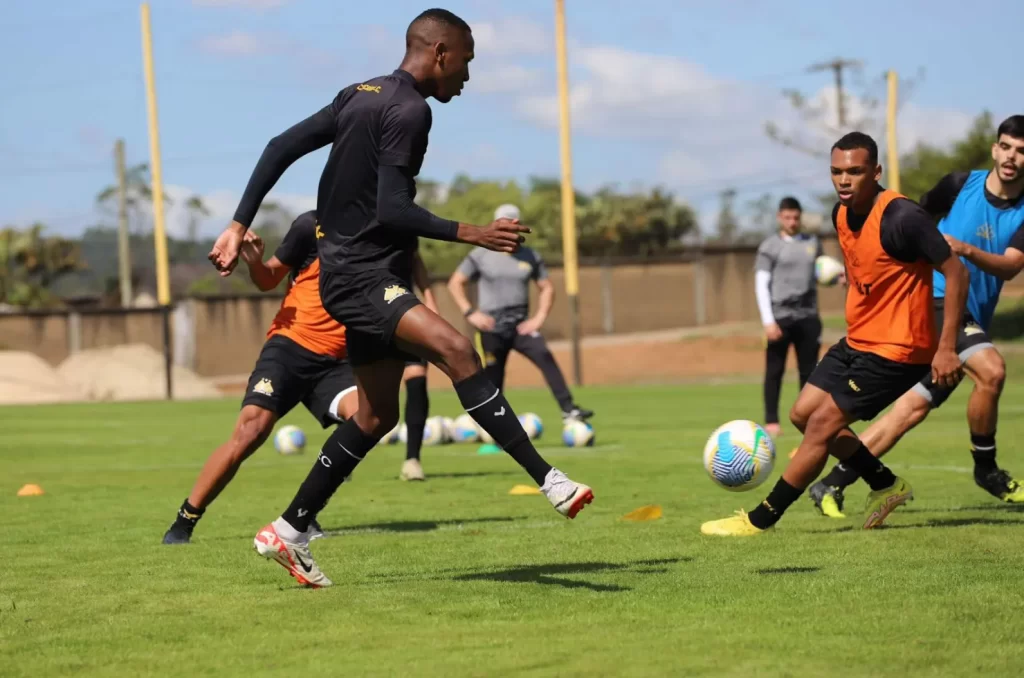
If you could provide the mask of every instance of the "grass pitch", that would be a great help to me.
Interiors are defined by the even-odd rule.
[[[192,546],[164,547],[159,541],[209,451],[230,432],[237,401],[0,408],[0,507],[4,519],[0,534],[0,676],[438,675],[625,676],[1011,675],[1024,663],[1020,628],[1023,514],[982,494],[972,483],[964,409],[968,388],[963,388],[888,459],[914,486],[919,499],[890,518],[887,529],[869,532],[819,517],[802,497],[773,533],[745,541],[701,537],[699,523],[756,505],[780,473],[798,439],[791,429],[780,441],[776,470],[764,487],[737,495],[713,487],[699,461],[709,431],[730,418],[760,418],[759,384],[583,390],[580,400],[596,410],[597,448],[576,451],[561,447],[551,397],[542,391],[513,392],[510,399],[519,412],[536,411],[548,423],[541,450],[555,465],[595,488],[596,500],[573,522],[559,517],[541,496],[508,496],[509,488],[530,479],[506,456],[476,456],[474,445],[424,448],[427,483],[409,485],[396,480],[404,447],[377,448],[320,516],[331,536],[314,544],[314,554],[336,587],[318,591],[299,589],[282,569],[252,553],[252,535],[286,506],[326,436],[303,410],[285,420],[302,426],[311,440],[304,456],[281,457],[269,445],[254,456],[200,522]],[[999,428],[1000,461],[1024,477],[1023,370],[1012,369]],[[629,511],[651,503],[663,507],[662,519],[639,523],[620,520]],[[453,393],[432,393],[432,414],[458,413]],[[848,513],[857,517],[867,490],[862,484],[848,493]],[[46,495],[19,499],[14,493],[25,483],[40,483]],[[788,406],[797,387],[787,382],[783,399]]]

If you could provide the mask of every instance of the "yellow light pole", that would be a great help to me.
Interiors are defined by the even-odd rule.
[[[578,386],[582,384],[579,315],[577,241],[574,192],[572,178],[571,136],[564,0],[555,0],[555,29],[560,121],[561,197],[562,207],[563,262],[570,317],[570,335],[573,355],[574,383]]]
[[[900,176],[896,121],[897,117],[898,95],[898,74],[894,71],[890,70],[887,75],[888,86],[887,107],[887,133],[888,161],[887,178],[888,188],[896,192],[900,192]]]
[[[171,300],[169,284],[168,258],[164,216],[162,173],[158,121],[156,90],[153,64],[150,8],[148,3],[141,3],[141,32],[148,119],[150,151],[151,186],[154,216],[154,228],[155,264],[157,280],[157,298],[162,310],[165,362],[166,397],[171,400],[173,393],[171,376],[170,317],[170,306]]]

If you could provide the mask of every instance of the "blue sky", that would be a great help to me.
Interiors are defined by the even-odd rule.
[[[861,77],[851,74],[850,93],[884,93],[880,75],[890,67],[908,77],[926,70],[900,110],[900,146],[923,139],[941,142],[954,138],[985,108],[1002,117],[1020,111],[1020,87],[1006,80],[1007,65],[1019,63],[1018,43],[997,33],[1001,17],[1020,16],[1018,1],[996,0],[974,13],[949,0],[866,1],[852,6],[808,1],[567,0],[573,108],[573,158],[577,186],[663,186],[697,206],[705,223],[713,221],[719,190],[738,188],[740,205],[764,192],[807,197],[829,190],[824,162],[774,144],[762,131],[767,119],[797,130],[801,126],[778,92],[794,87],[825,104],[835,100],[830,74],[806,74],[807,65],[839,56],[864,61]],[[266,140],[330,101],[341,86],[392,70],[401,59],[404,26],[426,5],[419,1],[339,2],[335,0],[158,0],[151,2],[165,183],[171,196],[204,195],[215,214],[202,228],[210,234],[226,223]],[[94,195],[113,180],[112,144],[124,137],[130,163],[149,159],[137,3],[125,0],[22,2],[3,0],[5,37],[0,43],[0,77],[5,89],[0,123],[0,224],[47,223],[54,231],[74,233],[103,219],[94,206]],[[450,105],[433,104],[435,121],[423,177],[446,181],[462,171],[475,177],[516,178],[559,173],[551,0],[453,0],[444,5],[470,21],[478,40],[478,55],[467,90]],[[272,195],[296,209],[311,205],[324,155],[321,151],[293,165]],[[811,130],[806,136],[815,146],[828,145],[829,132]],[[179,211],[171,210],[170,227],[179,233],[184,225]],[[856,98],[849,104],[855,118],[863,109]]]

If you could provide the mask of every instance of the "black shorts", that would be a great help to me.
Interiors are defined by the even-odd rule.
[[[242,405],[255,405],[272,412],[279,417],[283,417],[301,402],[325,429],[341,420],[336,415],[338,403],[345,393],[356,388],[352,369],[348,361],[317,354],[301,346],[287,337],[274,335],[264,344],[248,383]]]
[[[956,350],[961,361],[965,362],[973,355],[983,350],[995,347],[987,333],[969,314],[965,312],[961,329],[957,337]],[[932,382],[931,375],[929,374],[911,389],[928,400],[932,408],[938,408],[946,401],[956,388],[956,384],[952,387],[944,387]],[[944,305],[942,299],[935,299],[935,310],[936,323],[940,334],[942,329]]]
[[[409,282],[384,269],[354,273],[332,273],[321,268],[319,281],[321,298],[324,308],[336,320],[345,326],[348,357],[353,366],[360,366],[383,360],[398,360],[404,362],[416,362],[418,358],[401,351],[392,342],[397,323],[407,311],[421,303],[414,293]]]
[[[809,377],[808,383],[829,393],[841,410],[854,416],[859,420],[870,420],[895,401],[931,371],[930,364],[909,364],[896,362],[871,353],[851,349],[844,337],[827,351]]]

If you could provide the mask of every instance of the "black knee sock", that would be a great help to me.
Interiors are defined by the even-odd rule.
[[[323,508],[337,489],[363,458],[378,442],[379,438],[365,435],[352,418],[343,424],[339,425],[325,443],[313,467],[299,489],[292,502],[281,517],[299,532],[303,533],[308,529],[310,522]]]
[[[804,490],[790,485],[784,479],[780,478],[765,500],[747,515],[752,525],[760,529],[766,529],[776,523],[791,504],[797,500]]]
[[[480,426],[518,463],[528,472],[538,485],[543,485],[546,475],[552,468],[537,452],[505,397],[493,384],[482,370],[454,385],[462,405]]]
[[[885,489],[893,486],[896,480],[894,474],[877,458],[872,455],[866,446],[861,444],[849,458],[843,461],[843,466],[858,474],[870,487],[874,491]]]
[[[190,505],[187,498],[180,507],[175,520],[175,526],[184,528],[191,532],[204,513],[206,509],[198,509]]]
[[[996,454],[995,431],[990,434],[979,434],[971,433],[971,439],[972,447],[971,452],[975,465],[975,475],[984,475],[998,467],[995,460]]]
[[[407,446],[406,459],[420,459],[423,435],[428,415],[429,402],[426,381],[426,377],[414,377],[405,381],[406,397],[405,420],[407,428]]]
[[[836,488],[841,490],[855,483],[860,477],[858,473],[843,463],[837,463],[833,468],[821,481],[825,485]]]

